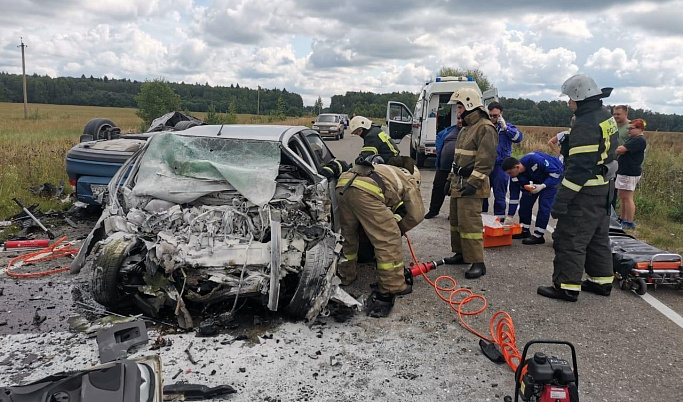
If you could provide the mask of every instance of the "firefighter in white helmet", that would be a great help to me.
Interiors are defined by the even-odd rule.
[[[451,246],[454,256],[445,259],[446,264],[472,264],[464,276],[469,279],[475,279],[486,274],[483,249],[483,227],[481,215],[483,199],[489,198],[490,192],[489,175],[495,164],[498,141],[498,133],[483,105],[480,92],[473,88],[467,87],[458,90],[451,97],[449,104],[455,104],[458,114],[463,120],[463,126],[459,133],[455,146],[453,169],[449,176],[445,193],[451,196],[450,208]]]
[[[400,155],[398,148],[389,135],[382,131],[380,125],[374,124],[367,118],[363,116],[354,116],[349,123],[349,128],[352,134],[359,136],[365,140],[359,156],[359,160],[375,154],[380,155],[385,163],[390,163],[390,159]]]
[[[604,107],[601,99],[610,96],[612,88],[600,88],[593,79],[583,73],[568,78],[561,87],[562,94],[569,97],[568,105],[574,113],[575,119],[561,146],[561,152],[564,157],[564,174],[551,211],[552,217],[557,218],[556,228],[553,234],[553,247],[555,252],[552,286],[538,286],[537,293],[545,297],[573,302],[577,301],[580,291],[584,290],[604,296],[610,295],[614,277],[609,236],[610,216],[614,182],[618,163],[615,159],[615,151],[618,144],[618,125],[611,113]],[[588,278],[581,282],[584,271]]]

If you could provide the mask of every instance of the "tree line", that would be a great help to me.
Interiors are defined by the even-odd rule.
[[[410,92],[379,93],[350,91],[344,94],[332,96],[329,108],[322,108],[322,99],[318,98],[316,105],[304,107],[301,96],[283,89],[253,89],[236,84],[226,87],[181,83],[167,83],[180,98],[180,109],[194,112],[218,112],[225,113],[299,116],[324,112],[363,115],[370,118],[385,118],[388,101],[399,101],[413,109],[418,95]],[[28,102],[36,103],[82,105],[113,107],[137,107],[136,96],[140,93],[143,82],[120,79],[85,77],[54,77],[33,75],[27,78]],[[506,119],[517,125],[563,127],[569,125],[572,113],[564,101],[535,101],[528,99],[500,98]],[[683,115],[659,113],[641,109],[630,109],[629,118],[643,118],[647,123],[647,131],[672,131],[683,132]],[[0,102],[23,102],[21,75],[1,72],[0,77]],[[474,75],[481,88],[491,86],[485,76],[477,77],[477,70],[461,72],[444,67],[439,75]]]
[[[242,114],[267,114],[284,112],[287,116],[301,116],[304,112],[303,101],[300,95],[290,92],[285,89],[252,89],[235,84],[225,87],[205,84],[167,83],[180,98],[180,109],[195,112],[208,112],[211,105],[217,111],[225,113],[232,112]],[[54,77],[34,75],[27,76],[27,84],[28,102],[34,103],[98,106],[107,107],[129,107],[134,108],[138,106],[135,97],[140,93],[143,82],[125,79],[87,77],[83,75],[79,78],[69,77]],[[23,102],[23,93],[21,75],[0,72],[0,102]]]

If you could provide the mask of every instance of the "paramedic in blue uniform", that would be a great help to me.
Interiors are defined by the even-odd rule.
[[[488,105],[489,116],[499,135],[495,166],[489,176],[494,195],[494,201],[493,214],[502,221],[505,217],[506,199],[509,181],[509,176],[502,168],[502,164],[504,159],[511,156],[512,147],[512,143],[520,143],[523,139],[523,133],[516,128],[516,126],[505,121],[503,117],[503,106],[498,102],[493,102]],[[483,212],[488,212],[489,208],[488,202],[488,198],[485,198],[483,204]]]
[[[502,169],[511,177],[509,209],[505,223],[511,223],[519,203],[519,215],[522,228],[522,233],[513,236],[513,238],[523,238],[522,244],[532,245],[545,243],[544,237],[558,185],[560,183],[563,170],[562,162],[557,158],[541,152],[532,152],[522,157],[518,160],[513,157],[506,158],[502,164]],[[535,227],[532,235],[531,230],[532,210],[537,199],[539,203]],[[523,193],[520,201],[520,191]],[[524,188],[531,185],[531,189]]]

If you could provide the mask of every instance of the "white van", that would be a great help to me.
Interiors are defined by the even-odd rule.
[[[452,94],[459,89],[465,87],[472,87],[481,93],[477,84],[472,78],[464,77],[449,77],[438,77],[433,81],[427,82],[420,92],[413,114],[405,104],[393,101],[388,102],[386,119],[387,123],[387,132],[391,138],[398,142],[406,135],[411,134],[410,154],[418,167],[423,167],[428,156],[436,156],[435,142],[437,133],[445,128],[456,124],[455,105],[449,105],[448,103]],[[498,100],[497,88],[484,91],[482,98],[485,105]]]

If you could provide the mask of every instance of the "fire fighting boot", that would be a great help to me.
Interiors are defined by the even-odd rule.
[[[470,267],[465,273],[465,277],[468,279],[476,279],[486,274],[486,268],[484,263],[473,263]]]
[[[337,270],[337,276],[340,278],[342,286],[347,286],[355,282],[356,278],[356,260],[348,261],[348,260],[340,263]]]
[[[451,257],[444,258],[444,264],[448,265],[461,264],[465,264],[464,260],[463,255],[462,253],[456,253]]]
[[[515,234],[512,235],[512,238],[515,239],[525,239],[531,236],[530,229],[524,228],[523,228],[521,233]]]
[[[572,291],[559,288],[559,286],[555,285],[553,286],[539,286],[537,289],[537,294],[545,297],[572,302],[576,302],[578,299],[579,291]]]
[[[582,281],[581,290],[604,296],[610,296],[612,288],[612,284],[607,284],[601,285],[594,282],[587,280]]]
[[[387,317],[391,311],[394,305],[395,295],[391,294],[387,294],[381,293],[377,291],[373,291],[370,295],[366,301],[367,313],[368,316],[378,318]]]
[[[543,236],[538,236],[532,235],[528,237],[524,239],[523,239],[522,243],[526,245],[531,245],[544,244],[545,240]]]

